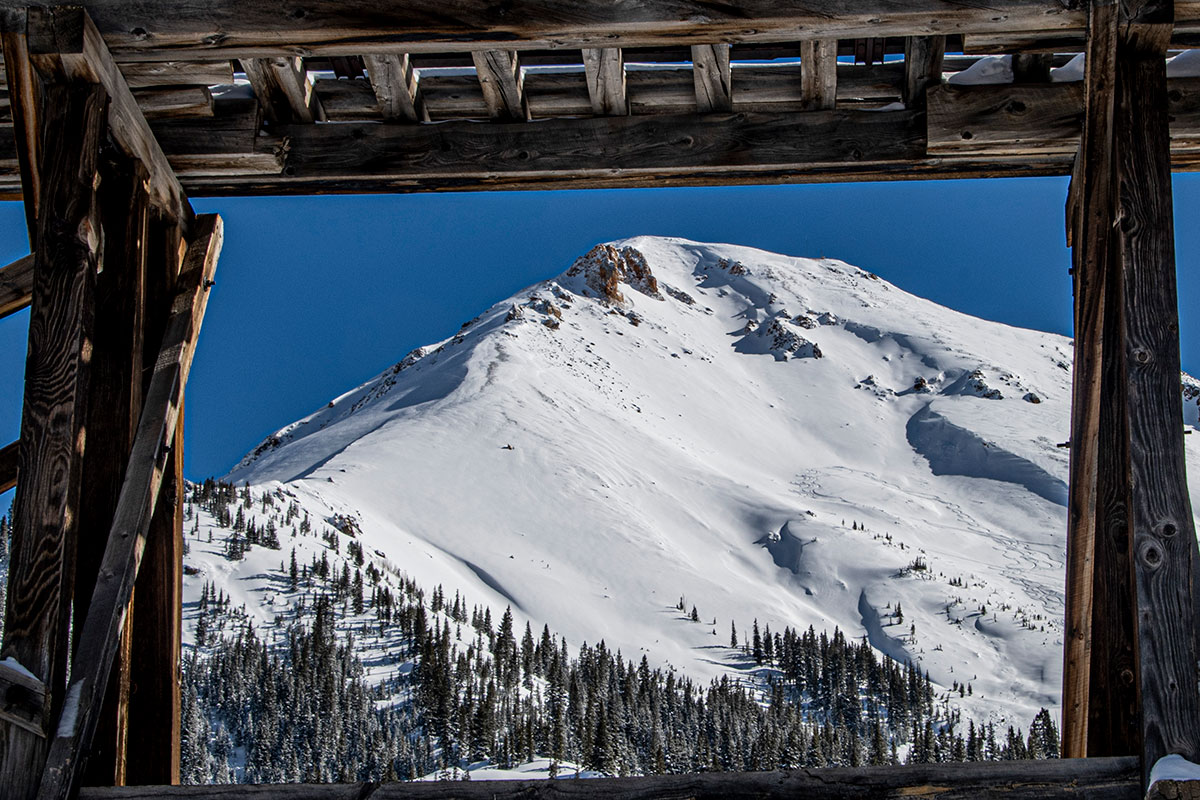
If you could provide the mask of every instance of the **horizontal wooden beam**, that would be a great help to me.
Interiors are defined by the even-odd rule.
[[[708,773],[580,780],[534,781],[454,781],[419,783],[226,786],[97,787],[81,789],[80,800],[139,800],[162,797],[195,800],[300,800],[348,800],[370,796],[371,800],[446,800],[450,798],[512,800],[537,797],[547,800],[583,800],[587,798],[618,798],[622,800],[649,800],[653,798],[708,800],[781,800],[795,798],[814,800],[878,797],[936,797],[940,800],[995,798],[1023,800],[1088,797],[1107,800],[1142,800],[1137,758],[956,763],[879,767],[811,769],[749,773]]]
[[[356,55],[365,52],[432,52],[454,50],[654,46],[658,45],[790,41],[809,39],[1056,31],[1081,35],[1086,25],[1082,4],[1051,0],[990,0],[985,4],[969,5],[956,0],[855,0],[817,0],[800,4],[774,0],[738,0],[714,5],[703,0],[644,0],[640,2],[533,0],[498,7],[493,0],[456,0],[448,5],[406,0],[381,4],[376,0],[313,0],[300,5],[261,0],[183,0],[179,1],[111,0],[88,7],[110,47],[123,60],[173,60],[185,58],[256,57],[297,54]],[[1178,2],[1176,16],[1181,23],[1200,16],[1194,2]],[[29,0],[0,0],[0,8],[24,6]]]
[[[18,442],[13,442],[0,449],[0,493],[10,490],[15,486],[17,481],[18,447]]]
[[[113,60],[98,30],[81,6],[65,6],[46,8],[33,7],[28,11],[27,33],[31,60],[47,81],[94,83],[102,85],[110,97],[109,124],[113,138],[128,155],[140,161],[149,174],[150,190],[154,202],[168,215],[189,225],[192,213],[185,194],[150,129],[122,74]]]
[[[34,257],[32,253],[0,269],[0,319],[28,306],[31,302],[34,277]]]
[[[43,719],[46,696],[46,685],[12,661],[0,659],[0,723],[11,723],[42,738],[46,736]],[[0,462],[4,459],[4,451],[0,449]],[[3,487],[2,478],[0,478],[0,487]],[[4,466],[0,463],[0,470]]]

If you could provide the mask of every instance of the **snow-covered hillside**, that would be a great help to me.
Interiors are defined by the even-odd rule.
[[[973,692],[957,701],[971,717],[1026,725],[1041,706],[1056,707],[1060,692],[1067,450],[1071,348],[1069,339],[971,318],[904,292],[863,270],[836,260],[791,258],[742,247],[644,237],[598,246],[559,276],[492,307],[447,341],[414,351],[389,370],[266,440],[227,476],[260,492],[280,489],[314,519],[351,525],[367,553],[428,587],[440,584],[499,610],[511,605],[518,624],[547,625],[576,644],[604,639],[611,649],[706,680],[741,668],[728,658],[730,624],[843,630],[899,660],[913,659],[943,688],[970,682]],[[214,547],[193,547],[186,590],[192,604],[209,580],[265,621],[284,596],[256,578],[281,559],[275,550],[241,561],[224,561]],[[1193,488],[1200,473],[1199,436],[1188,439]],[[1187,425],[1200,425],[1194,381],[1185,414]],[[691,622],[675,608],[682,597],[704,623]]]

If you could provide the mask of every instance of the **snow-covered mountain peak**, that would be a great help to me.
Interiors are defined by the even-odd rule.
[[[915,660],[944,688],[971,681],[970,712],[1024,722],[1059,694],[1066,479],[1071,347],[1066,338],[979,320],[911,295],[864,270],[837,260],[794,258],[743,247],[639,236],[594,247],[561,274],[493,306],[447,340],[417,349],[380,375],[270,437],[235,468],[229,480],[285,491],[317,519],[353,519],[363,545],[424,585],[442,584],[579,641],[597,641],[704,679],[738,671],[726,656],[730,624],[845,630],[895,658]],[[679,618],[679,596],[696,605],[703,624]],[[1198,475],[1197,452],[1189,439],[1189,462]]]

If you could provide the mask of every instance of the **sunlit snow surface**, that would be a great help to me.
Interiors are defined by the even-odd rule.
[[[498,611],[511,604],[519,623],[547,624],[575,645],[602,640],[628,657],[673,666],[701,680],[747,669],[729,650],[730,620],[745,634],[751,626],[841,628],[897,658],[915,658],[943,688],[970,682],[974,693],[958,701],[970,716],[1026,726],[1039,708],[1060,702],[1067,449],[1071,350],[1069,339],[968,317],[902,291],[862,270],[838,261],[792,258],[741,247],[641,237],[614,244],[642,252],[658,283],[658,298],[622,283],[623,303],[602,303],[584,274],[559,276],[492,307],[448,341],[433,345],[268,440],[227,477],[260,490],[284,487],[317,521],[341,513],[359,521],[363,546],[429,588],[440,583]],[[215,545],[192,548],[189,599],[211,578],[262,621],[271,620],[283,599],[266,578],[296,542],[283,534],[283,553],[255,548],[244,562],[225,562]],[[1200,476],[1200,436],[1189,436],[1187,465]],[[702,620],[691,623],[675,607],[681,596]],[[1185,418],[1197,425],[1194,397]]]

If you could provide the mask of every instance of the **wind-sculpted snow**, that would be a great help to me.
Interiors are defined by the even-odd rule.
[[[641,236],[595,248],[560,275],[499,302],[448,340],[419,349],[385,372],[269,438],[227,476],[239,485],[280,486],[317,519],[340,513],[360,521],[362,544],[423,584],[461,591],[576,642],[605,640],[613,649],[707,680],[731,671],[710,650],[754,619],[776,630],[838,627],[888,653],[896,641],[944,689],[970,681],[974,693],[954,700],[973,716],[1024,724],[1060,690],[1067,451],[1055,446],[1069,438],[1071,343],[1065,338],[972,318],[903,292],[870,272],[835,260],[794,258],[736,246]],[[1200,478],[1200,436],[1188,436],[1188,466]],[[701,623],[679,622],[679,596],[697,607]],[[1195,396],[1185,406],[1185,421],[1197,425]]]
[[[1067,485],[1038,466],[1004,449],[999,445],[985,441],[973,432],[954,425],[935,411],[931,402],[911,417],[906,428],[908,440],[914,449],[928,460],[930,468],[935,475],[956,475],[1015,483],[1036,495],[1059,505],[1067,506]]]

